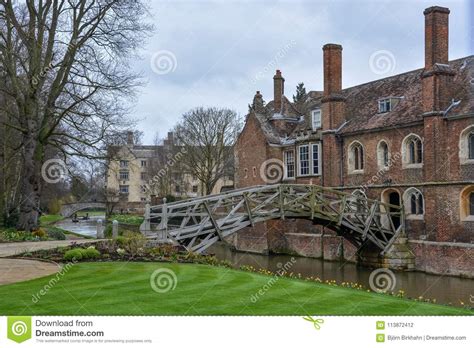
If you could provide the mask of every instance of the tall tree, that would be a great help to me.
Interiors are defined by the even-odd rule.
[[[199,181],[204,189],[205,194],[211,193],[218,180],[233,173],[233,146],[241,127],[241,122],[235,111],[227,109],[198,107],[184,114],[181,120],[175,128],[175,133],[179,146],[184,147],[184,157],[183,162],[186,166],[188,173],[196,177]]]
[[[298,104],[302,103],[306,100],[307,96],[306,90],[303,81],[296,86],[296,95],[293,95],[293,101]]]
[[[18,229],[32,230],[37,227],[42,182],[41,173],[45,157],[45,149],[51,146],[58,148],[65,157],[78,155],[91,158],[102,156],[109,135],[131,125],[124,117],[128,109],[124,100],[133,95],[133,88],[140,83],[139,76],[131,72],[128,59],[142,43],[151,27],[144,20],[148,10],[142,0],[51,0],[47,1],[23,0],[0,0],[0,62],[6,80],[0,86],[0,91],[12,106],[9,112],[15,120],[4,122],[6,126],[17,130],[21,144],[22,165],[19,185],[20,201]]]

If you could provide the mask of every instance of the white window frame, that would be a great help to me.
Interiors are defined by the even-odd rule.
[[[386,113],[391,111],[392,109],[392,98],[382,98],[384,99],[379,99],[378,104],[378,112],[381,113]],[[388,103],[388,109],[387,106],[387,101]]]
[[[319,143],[312,143],[311,146],[311,171],[314,176],[320,176],[321,174],[321,144]],[[314,161],[315,163],[314,154],[314,150],[315,146],[317,149],[318,157],[317,159],[318,163],[317,170],[318,168],[317,174],[314,170]]]
[[[422,192],[418,189],[414,187],[409,187],[411,188],[406,189],[402,197],[405,209],[405,215],[406,219],[415,220],[423,220],[426,212],[426,208],[424,196]],[[421,198],[421,202],[423,211],[423,214],[413,214],[411,211],[412,206],[411,205],[411,195],[413,194]]]
[[[129,185],[119,185],[119,193],[122,194],[129,194]],[[122,188],[126,188],[126,190],[123,190],[122,192]]]
[[[313,131],[320,129],[322,125],[322,114],[321,109],[315,109],[311,111],[311,124]],[[315,115],[318,115],[318,122],[315,122]]]
[[[310,145],[308,144],[304,144],[306,145],[302,145],[298,146],[298,161],[297,159],[298,165],[298,176],[302,177],[311,175],[311,158]],[[305,174],[302,173],[302,168],[301,161],[302,163],[301,156],[301,149],[303,148],[307,148],[307,168],[308,172]]]
[[[403,169],[408,168],[422,168],[424,163],[424,143],[423,138],[422,138],[418,135],[414,133],[411,133],[405,137],[402,142],[402,147],[401,151],[402,155],[402,167]],[[410,160],[410,155],[409,142],[416,137],[421,143],[421,162],[419,163],[411,163]]]
[[[293,179],[296,177],[297,169],[296,163],[295,152],[294,150],[285,150],[284,153],[284,178],[287,179]],[[288,173],[288,168],[289,164],[292,164],[293,166],[293,176],[289,176]],[[288,153],[291,153],[292,155],[292,159],[293,159],[292,163],[289,163],[288,160]]]

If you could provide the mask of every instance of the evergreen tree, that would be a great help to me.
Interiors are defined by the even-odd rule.
[[[307,96],[303,81],[296,86],[296,95],[293,95],[293,99],[294,103],[299,103],[304,102]]]

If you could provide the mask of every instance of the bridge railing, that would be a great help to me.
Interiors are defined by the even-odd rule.
[[[201,250],[214,242],[220,240],[241,229],[269,219],[302,218],[318,221],[334,229],[359,247],[365,240],[369,240],[384,251],[390,247],[394,240],[404,229],[403,207],[389,204],[344,192],[313,185],[283,184],[275,184],[234,190],[219,194],[154,206],[147,206],[144,221],[141,228],[142,232],[152,237],[160,233],[177,242],[184,242],[186,247],[192,251]]]

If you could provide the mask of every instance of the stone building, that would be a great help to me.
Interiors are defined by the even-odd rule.
[[[183,160],[184,154],[181,147],[176,146],[173,133],[169,132],[162,145],[142,145],[134,143],[133,133],[127,133],[127,144],[109,147],[109,161],[106,181],[107,201],[114,203],[114,211],[134,212],[143,213],[145,203],[160,204],[163,197],[170,196],[179,199],[202,196],[204,189],[197,178],[193,177],[187,170]],[[218,193],[224,190],[233,188],[233,178],[225,177],[218,181],[214,188],[212,193]]]
[[[417,70],[348,88],[342,88],[343,58],[341,45],[327,44],[323,46],[324,91],[309,91],[304,100],[293,104],[284,95],[284,78],[278,69],[274,75],[274,99],[266,104],[257,90],[244,128],[235,146],[236,176],[236,188],[278,182],[321,185],[404,207],[408,247],[414,259],[414,269],[430,272],[474,276],[474,55],[454,60],[448,59],[448,26],[449,8],[432,7],[425,9],[425,66]],[[235,235],[234,243],[238,249],[262,252],[287,252],[333,260],[361,261],[361,257],[350,243],[323,227],[299,220],[293,221],[271,221]]]

